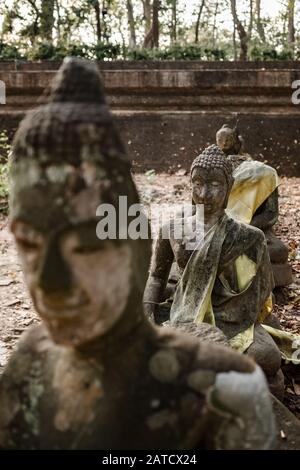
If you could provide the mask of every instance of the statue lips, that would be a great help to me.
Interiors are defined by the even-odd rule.
[[[213,203],[211,201],[207,202],[204,201],[203,203],[204,207],[204,212],[208,213],[213,212],[214,212],[215,208]]]
[[[51,294],[49,295],[45,294],[41,291],[36,293],[35,297],[36,301],[37,309],[41,313],[43,317],[53,318],[54,317],[74,318],[82,313],[82,308],[86,307],[89,303],[88,299],[84,293],[77,294],[69,296],[62,294]]]

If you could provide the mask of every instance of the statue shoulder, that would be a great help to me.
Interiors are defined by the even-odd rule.
[[[17,357],[18,355],[26,353],[31,354],[37,354],[42,353],[46,351],[50,348],[54,347],[54,344],[46,327],[42,324],[37,324],[39,325],[34,325],[29,328],[21,335],[14,352],[12,357]]]
[[[255,244],[262,244],[265,240],[265,236],[262,230],[256,227],[236,220],[228,216],[226,231],[226,236],[223,245],[226,251],[232,246],[236,246],[241,244],[247,246]]]
[[[0,448],[22,448],[26,440],[30,438],[32,440],[39,422],[38,415],[38,404],[44,389],[44,383],[49,364],[47,357],[52,343],[45,328],[41,325],[35,325],[26,331],[21,337],[5,368],[0,378]]]

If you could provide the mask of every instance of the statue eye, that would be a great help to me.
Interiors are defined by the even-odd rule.
[[[14,234],[17,245],[24,251],[32,251],[40,249],[45,238],[41,233],[31,226],[27,224],[20,221],[16,221],[12,226],[12,231]]]
[[[103,248],[100,244],[99,245],[81,246],[77,246],[72,249],[73,253],[78,254],[89,254],[93,253],[97,251],[101,251]]]
[[[25,251],[31,251],[39,249],[40,246],[39,243],[37,243],[31,240],[24,238],[18,238],[17,236],[16,241],[20,248],[21,248]]]

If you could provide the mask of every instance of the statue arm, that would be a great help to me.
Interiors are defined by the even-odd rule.
[[[217,374],[215,384],[207,393],[208,420],[211,431],[211,437],[208,438],[206,445],[208,448],[230,450],[268,450],[274,448],[276,439],[276,426],[272,406],[271,398],[265,378],[259,366],[256,366],[253,372],[248,373],[233,371]]]
[[[28,387],[28,381],[26,385],[26,380],[30,375],[30,367],[26,357],[21,357],[18,351],[15,351],[5,368],[0,380],[0,449],[11,449],[24,448],[22,441],[23,434],[27,436],[27,440],[31,434],[31,429],[30,425],[26,426],[25,407],[30,405],[25,398],[24,403],[21,397],[24,392]]]
[[[156,242],[152,259],[150,271],[144,294],[144,310],[146,314],[150,319],[154,319],[158,304],[162,301],[162,297],[167,284],[168,278],[174,257],[173,251],[169,239],[164,239],[162,236],[162,230],[160,230],[159,236]]]
[[[270,228],[277,222],[278,218],[279,209],[278,208],[278,189],[276,188],[273,192],[256,211],[251,221],[251,225],[255,226],[263,230]]]
[[[39,325],[28,329],[20,338],[0,378],[0,449],[39,449],[41,436],[39,432],[41,423],[40,414],[40,408],[44,393],[44,377],[45,370],[49,371],[50,368],[47,362],[47,354],[45,350],[40,349],[42,342],[44,346],[47,337],[44,328]]]

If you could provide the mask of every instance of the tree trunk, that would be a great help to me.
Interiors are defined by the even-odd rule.
[[[289,0],[288,3],[288,44],[293,48],[294,48],[295,38],[295,0]]]
[[[261,18],[261,0],[256,0],[256,21],[257,31],[262,42],[265,43],[266,41],[263,24],[262,25]]]
[[[248,36],[246,31],[243,25],[239,19],[237,14],[236,5],[236,0],[231,0],[231,7],[233,19],[236,26],[237,31],[238,31],[240,42],[240,55],[239,59],[243,61],[247,60],[248,52]]]
[[[152,12],[152,16],[153,36],[153,43],[154,47],[158,47],[159,45],[159,0],[153,0]]]
[[[96,23],[96,30],[97,42],[101,42],[102,38],[101,16],[101,12],[99,0],[95,0],[93,3],[95,15]]]
[[[234,21],[233,30],[233,46],[234,56],[234,60],[237,60],[237,54],[236,37],[236,25]]]
[[[195,27],[195,43],[198,43],[199,41],[199,31],[201,18],[204,6],[205,6],[205,0],[202,0],[201,4],[200,5],[197,17],[197,19]]]
[[[218,10],[219,4],[217,0],[215,7],[214,15],[213,26],[213,39],[212,37],[213,48],[215,47],[216,39],[216,30],[217,32],[216,23],[218,12]]]
[[[41,38],[46,40],[52,42],[52,36],[54,24],[54,0],[43,0],[41,6],[41,10],[40,23],[41,21],[40,32]]]
[[[61,37],[61,22],[60,5],[59,0],[55,0],[55,6],[57,17],[56,29],[57,33],[57,38],[58,42],[60,41]]]
[[[144,46],[145,48],[149,48],[158,47],[159,45],[159,0],[153,0],[152,9],[152,23],[150,31],[147,34],[144,41]]]
[[[130,34],[129,41],[129,46],[131,49],[135,47],[136,45],[136,39],[135,22],[134,18],[132,1],[131,0],[127,0],[127,14],[129,30]]]
[[[171,31],[170,35],[171,39],[171,43],[172,43],[176,42],[177,38],[177,0],[172,0],[172,12]]]
[[[249,40],[250,40],[252,36],[253,22],[253,0],[250,0],[250,6],[249,4],[250,10],[250,16],[249,20],[248,35]]]
[[[146,40],[150,30],[151,30],[151,0],[142,0],[143,4],[143,9],[144,17],[143,15],[144,27],[144,48],[145,46]]]
[[[143,19],[145,23],[145,30],[144,28],[145,35],[145,39],[147,35],[151,28],[151,4],[150,0],[143,0]]]

